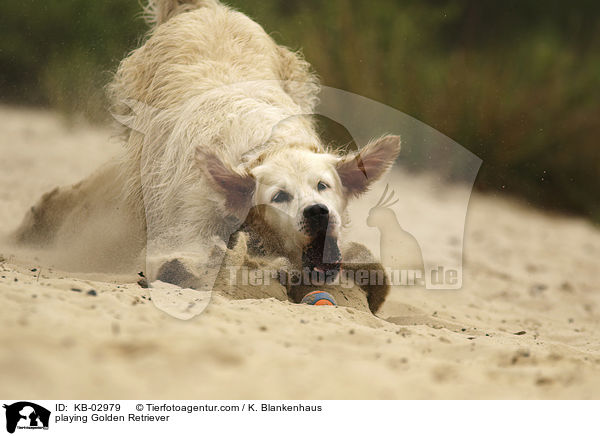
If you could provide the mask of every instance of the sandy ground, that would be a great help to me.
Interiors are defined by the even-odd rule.
[[[510,200],[474,194],[471,200],[466,226],[464,287],[457,291],[432,291],[410,288],[394,288],[378,317],[353,308],[298,305],[273,299],[230,300],[215,296],[203,314],[185,322],[159,311],[149,299],[149,291],[136,285],[137,276],[77,275],[45,267],[34,256],[24,260],[3,247],[0,270],[0,398],[248,398],[307,399],[330,398],[428,399],[457,398],[600,398],[600,296],[599,287],[600,231],[582,219],[549,215]],[[4,232],[16,227],[27,209],[48,189],[80,180],[119,149],[107,129],[81,125],[71,126],[53,113],[0,107],[0,227]],[[403,186],[434,203],[457,194],[452,187],[433,189],[431,179],[398,175]],[[445,217],[432,214],[423,219],[432,228],[443,233]],[[354,205],[355,214],[368,206]]]

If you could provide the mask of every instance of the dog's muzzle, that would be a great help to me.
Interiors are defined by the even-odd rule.
[[[315,236],[320,233],[325,233],[329,224],[329,210],[326,205],[322,204],[315,204],[305,208],[303,212],[303,216],[306,224],[307,232],[310,236]]]
[[[330,220],[329,209],[324,204],[315,204],[304,208],[303,215],[307,231],[311,239],[303,251],[302,258],[303,267],[308,269],[310,273],[315,273],[320,276],[319,280],[330,282],[336,278],[341,268],[341,253],[338,246],[337,238],[329,235],[327,231],[330,224]]]

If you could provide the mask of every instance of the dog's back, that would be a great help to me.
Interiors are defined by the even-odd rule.
[[[318,84],[307,63],[295,53],[276,44],[259,25],[244,15],[213,0],[153,0],[146,9],[146,17],[153,25],[147,41],[122,61],[108,90],[113,114],[117,116],[137,118],[146,129],[146,136],[132,133],[131,125],[124,125],[124,157],[106,165],[95,175],[76,185],[55,190],[42,198],[29,213],[13,236],[20,244],[52,246],[60,243],[64,234],[69,241],[84,229],[89,230],[91,222],[104,222],[112,210],[119,216],[127,210],[121,225],[112,224],[113,229],[122,228],[136,237],[132,252],[140,250],[139,235],[146,233],[146,217],[154,217],[153,211],[160,210],[171,219],[188,186],[175,181],[192,180],[194,150],[183,140],[166,147],[168,137],[177,132],[188,137],[201,122],[212,127],[214,135],[235,134],[243,143],[252,144],[251,135],[245,135],[246,124],[267,135],[271,128],[256,128],[270,110],[288,99],[296,113],[311,113],[317,100]],[[272,81],[278,95],[267,103],[268,111],[252,110],[259,122],[238,111],[237,118],[244,124],[228,131],[218,120],[231,113],[237,113],[224,107],[213,109],[201,105],[202,116],[181,116],[186,104],[212,90],[220,90],[227,85],[254,81]],[[165,171],[144,167],[143,151],[154,158],[150,163],[176,161],[179,167],[173,175],[171,166]],[[146,173],[146,183],[164,187],[143,199],[140,173]],[[158,112],[157,117],[133,112],[132,101]],[[218,91],[221,101],[234,108],[236,99]],[[104,248],[96,247],[95,252],[115,250],[109,247],[117,246],[111,238]],[[242,92],[254,93],[265,92],[264,87],[250,86]],[[204,130],[201,139],[207,144],[211,143],[211,134]],[[94,204],[93,211],[86,204]],[[102,265],[102,270],[113,268]],[[98,267],[87,261],[91,268]],[[169,221],[168,227],[175,225]]]
[[[130,108],[121,101],[125,97],[162,110],[174,106],[222,85],[244,82],[269,80],[280,81],[284,90],[301,109],[303,113],[311,113],[317,101],[318,83],[315,75],[311,73],[309,64],[296,53],[276,44],[258,24],[243,14],[221,4],[215,0],[154,0],[146,10],[147,19],[154,24],[147,42],[123,60],[109,89],[114,112],[120,115],[130,115]]]
[[[214,0],[155,0],[147,12],[154,25],[146,42],[122,61],[108,90],[113,114],[120,119],[137,119],[139,135],[131,134],[132,126],[126,123],[121,128],[126,152],[121,173],[130,175],[124,190],[126,196],[134,200],[141,198],[139,173],[151,173],[157,177],[151,184],[174,186],[169,171],[143,169],[144,153],[155,161],[186,163],[190,161],[194,153],[190,136],[211,150],[215,150],[234,167],[246,152],[264,143],[269,137],[272,128],[285,118],[301,114],[313,113],[319,90],[318,80],[301,56],[275,43],[259,25],[243,14],[227,7]],[[143,107],[146,113],[141,115],[132,108],[131,102]],[[176,197],[178,193],[161,191],[164,200]],[[178,174],[191,173],[188,165]],[[298,129],[304,129],[304,125],[298,121]],[[314,135],[310,127],[308,135]]]

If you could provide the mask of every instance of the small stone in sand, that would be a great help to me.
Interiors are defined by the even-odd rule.
[[[87,295],[93,296],[97,296],[97,292],[96,291],[92,289],[93,290],[89,290],[87,293]]]

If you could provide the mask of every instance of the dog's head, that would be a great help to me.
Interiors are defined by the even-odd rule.
[[[348,200],[367,191],[370,185],[383,176],[393,163],[400,152],[400,141],[398,136],[386,136],[371,142],[360,151],[342,156],[331,153],[313,151],[303,147],[285,147],[263,156],[259,164],[248,170],[241,170],[230,167],[214,155],[199,151],[198,156],[201,166],[218,191],[224,193],[226,209],[231,213],[242,217],[252,206],[257,209],[272,235],[280,240],[290,260],[302,260],[302,267],[318,271],[339,270],[341,257],[337,242],[345,217],[345,212]]]

